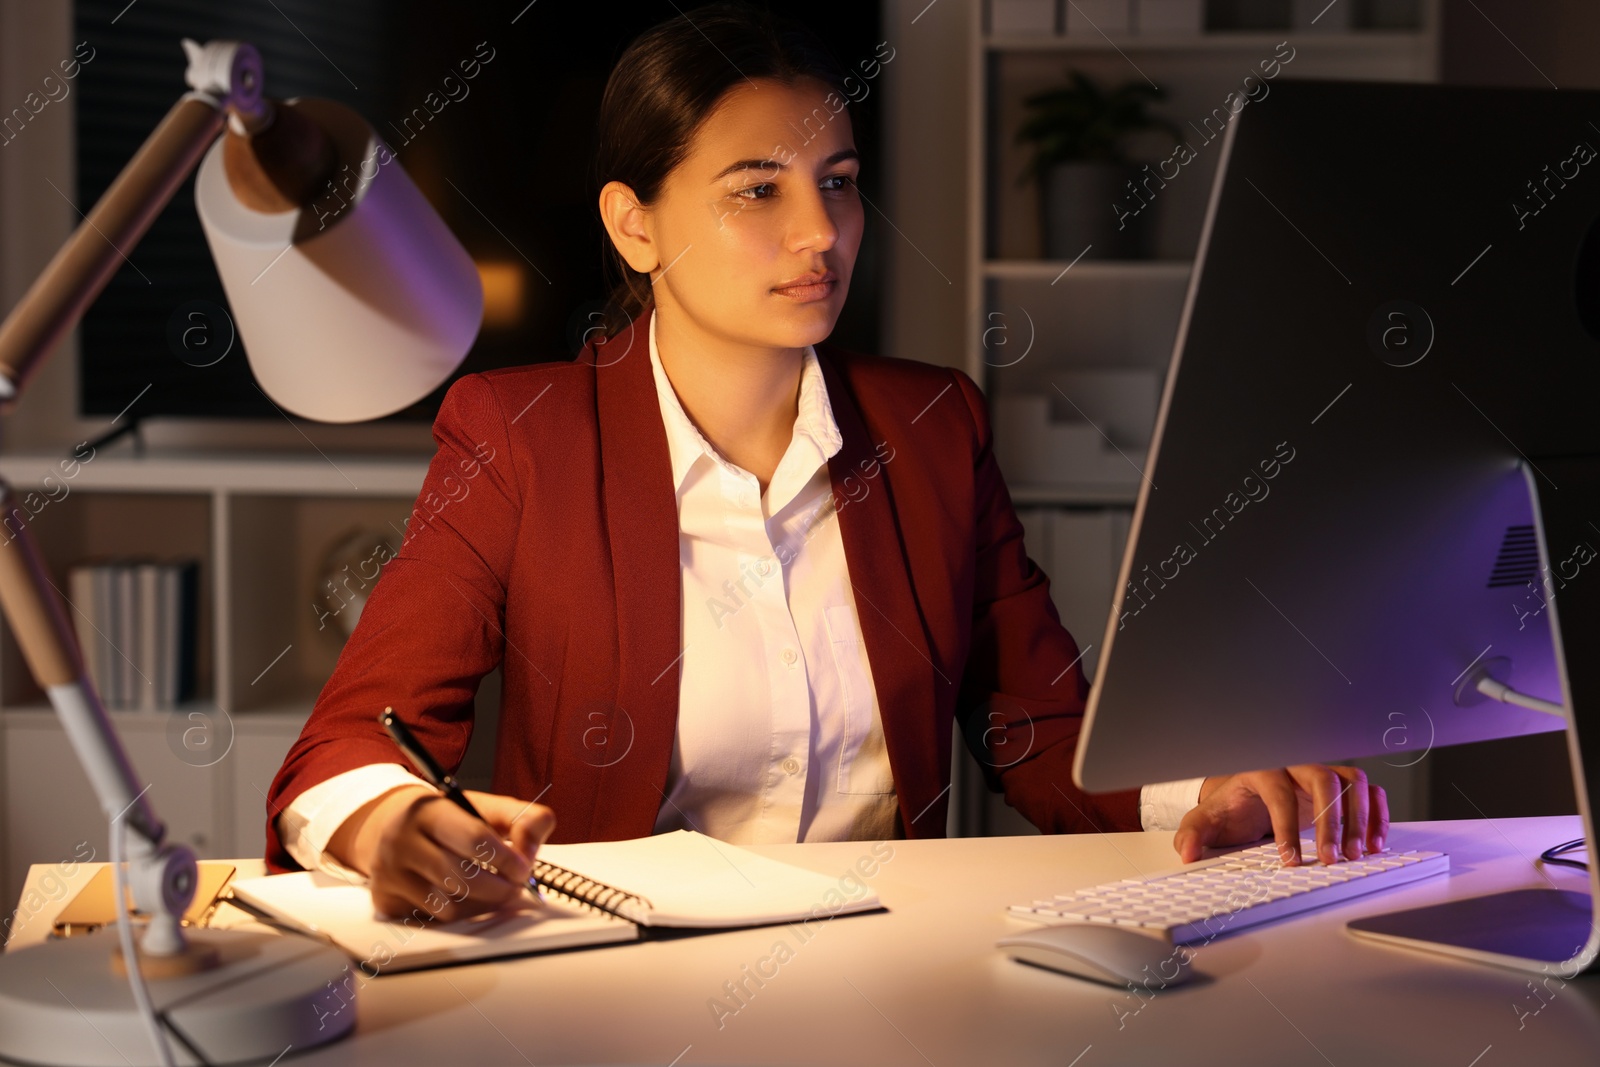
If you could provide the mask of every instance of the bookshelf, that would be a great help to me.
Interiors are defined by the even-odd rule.
[[[175,707],[110,714],[172,835],[206,858],[260,855],[264,847],[265,791],[302,726],[342,647],[343,633],[324,613],[340,604],[320,581],[328,550],[352,530],[391,530],[390,546],[398,546],[427,468],[427,458],[207,453],[126,455],[115,447],[98,451],[67,479],[60,464],[66,453],[26,452],[0,455],[0,473],[23,499],[37,493],[28,526],[57,587],[65,594],[67,568],[86,557],[106,555],[188,556],[200,561],[196,695]],[[13,897],[29,863],[71,858],[86,840],[101,859],[107,855],[106,822],[53,712],[28,672],[9,627],[0,628],[0,766],[3,770],[3,892]]]

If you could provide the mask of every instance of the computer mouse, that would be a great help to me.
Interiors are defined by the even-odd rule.
[[[1145,984],[1153,990],[1184,983],[1195,975],[1186,950],[1169,941],[1125,927],[1096,923],[1070,923],[1050,926],[999,940],[996,945],[1015,959],[1074,976],[1121,987],[1131,983]]]

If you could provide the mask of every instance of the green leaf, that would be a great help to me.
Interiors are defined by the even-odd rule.
[[[1153,129],[1165,130],[1173,136],[1175,144],[1183,138],[1179,127],[1164,117],[1151,115],[1147,109],[1149,102],[1166,98],[1165,90],[1146,81],[1130,81],[1107,91],[1082,70],[1068,68],[1069,84],[1035,92],[1024,98],[1028,114],[1016,133],[1017,144],[1031,143],[1034,149],[1020,180],[1041,175],[1044,170],[1057,163],[1078,160],[1127,161],[1121,145],[1127,134]]]

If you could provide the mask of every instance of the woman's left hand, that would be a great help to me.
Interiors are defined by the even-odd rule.
[[[1300,828],[1314,823],[1318,859],[1331,864],[1341,856],[1352,860],[1383,849],[1390,825],[1384,788],[1369,783],[1364,772],[1354,766],[1302,765],[1204,779],[1198,804],[1184,816],[1173,842],[1184,863],[1200,859],[1204,847],[1246,844],[1271,833],[1286,865],[1300,864]]]

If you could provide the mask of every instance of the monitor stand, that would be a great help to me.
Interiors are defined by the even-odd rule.
[[[1549,623],[1562,685],[1570,760],[1589,863],[1590,893],[1550,888],[1526,888],[1354,920],[1346,926],[1356,936],[1564,978],[1595,967],[1600,943],[1592,902],[1600,897],[1592,796],[1584,768],[1592,768],[1600,781],[1600,656],[1600,561],[1590,549],[1585,560],[1574,546],[1600,545],[1600,465],[1600,457],[1542,458],[1523,465],[1538,531]]]

